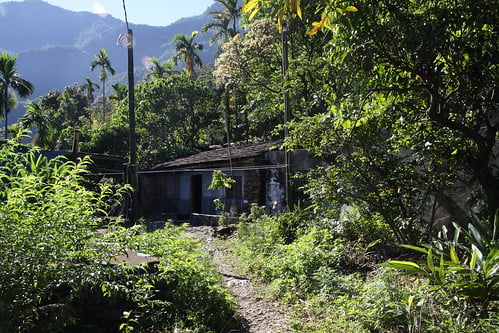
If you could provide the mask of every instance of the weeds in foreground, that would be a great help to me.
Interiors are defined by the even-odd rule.
[[[182,229],[171,226],[149,234],[140,225],[127,229],[122,227],[119,219],[110,224],[105,224],[106,210],[121,194],[103,184],[91,191],[84,186],[89,159],[75,163],[60,159],[47,160],[38,150],[23,151],[22,147],[12,143],[0,146],[0,332],[106,332],[131,331],[154,332],[169,331],[182,327],[184,331],[212,332],[229,332],[236,324],[234,306],[228,293],[192,238],[184,237]],[[134,250],[157,256],[159,264],[151,266],[144,265],[130,266],[109,264],[111,258],[124,253],[125,249]]]
[[[430,280],[421,276],[408,277],[396,271],[374,265],[371,271],[361,271],[353,273],[351,267],[345,270],[346,256],[356,252],[351,248],[357,248],[360,243],[349,241],[351,234],[344,235],[341,230],[352,230],[351,226],[347,228],[341,228],[341,223],[351,222],[320,218],[301,210],[276,217],[263,214],[242,221],[238,230],[234,248],[249,272],[263,280],[274,294],[289,304],[294,314],[293,329],[299,332],[495,332],[498,324],[496,311],[482,318],[475,316],[471,308],[463,306],[463,301],[455,290],[453,295],[449,295],[447,290],[434,288]],[[477,269],[479,254],[476,249],[468,252],[471,257],[474,250]],[[480,259],[485,260],[495,251],[489,251]],[[368,240],[376,242],[376,235],[370,234]],[[361,221],[352,221],[352,223],[364,223]],[[490,267],[484,263],[481,267]]]

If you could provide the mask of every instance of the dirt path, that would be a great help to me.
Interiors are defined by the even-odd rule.
[[[278,303],[263,296],[259,292],[260,288],[249,278],[238,274],[232,263],[233,259],[228,252],[225,243],[218,238],[214,238],[213,227],[205,226],[189,227],[187,233],[196,237],[201,241],[202,249],[212,257],[213,263],[217,270],[221,275],[223,280],[228,287],[238,303],[239,307],[238,311],[245,322],[244,327],[236,332],[243,333],[276,333],[291,332],[284,310],[280,309]]]

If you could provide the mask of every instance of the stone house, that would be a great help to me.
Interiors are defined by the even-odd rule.
[[[217,214],[213,200],[220,199],[224,203],[227,211],[231,209],[239,213],[248,211],[251,204],[265,206],[270,210],[278,211],[283,209],[285,205],[285,158],[284,151],[279,148],[283,142],[278,141],[268,142],[213,149],[162,163],[149,170],[139,172],[140,192],[140,207],[141,215],[152,216],[159,214],[176,219],[189,219],[192,214]],[[290,171],[308,170],[316,164],[305,151],[296,151],[291,154]],[[208,189],[212,179],[213,170],[221,170],[236,181],[231,189],[214,190]]]

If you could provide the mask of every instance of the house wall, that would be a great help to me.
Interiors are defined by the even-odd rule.
[[[184,215],[188,215],[193,212],[207,214],[211,214],[215,213],[215,209],[213,200],[223,193],[221,190],[209,190],[208,188],[211,183],[212,177],[211,171],[203,172],[190,172],[186,171],[181,173],[180,178],[180,199],[176,207],[177,214]],[[193,188],[193,181],[195,181],[195,177],[201,177],[201,188]],[[199,207],[195,208],[197,199],[199,202]]]
[[[209,214],[215,214],[214,199],[225,196],[223,190],[208,190],[212,177],[211,171],[203,172],[197,172],[184,171],[180,172],[167,172],[145,173],[140,175],[140,198],[139,202],[141,215],[150,216],[161,214],[177,218],[184,218],[194,212]]]
[[[265,190],[266,188],[265,206],[271,210],[272,212],[277,213],[284,210],[286,205],[285,188],[285,169],[281,168],[280,169],[276,168],[277,169],[268,169],[266,173]],[[271,164],[276,165],[285,165],[285,157],[284,152],[280,151],[271,151],[266,154],[266,158]]]
[[[267,174],[266,189],[266,197],[265,206],[275,213],[280,212],[284,210],[286,205],[285,188],[284,184],[285,184],[285,169],[270,169]]]
[[[265,205],[265,192],[266,194],[265,185],[265,181],[266,173],[261,170],[249,170],[245,172],[243,194],[244,200],[243,205],[240,209],[243,211],[248,211],[251,204]]]
[[[275,213],[283,212],[286,208],[286,181],[285,168],[267,169],[265,184],[266,193],[265,198],[265,206]],[[297,172],[304,172],[312,169],[318,165],[319,161],[312,157],[312,156],[307,150],[298,149],[290,152],[290,176]],[[283,151],[270,151],[265,155],[271,164],[285,166],[285,155]],[[298,189],[291,187],[290,190],[290,199],[291,204],[297,200],[298,200]]]
[[[140,214],[147,216],[149,212],[165,212],[169,211],[178,203],[179,199],[178,193],[179,183],[176,173],[148,173],[139,175],[139,198]]]
[[[237,213],[248,212],[251,204],[263,205],[277,213],[285,209],[285,168],[265,168],[271,165],[284,165],[284,153],[280,151],[271,151],[265,154],[238,160],[234,167],[234,172],[225,172],[239,181],[237,196],[225,190],[208,190],[212,177],[212,169],[227,168],[227,165],[213,164],[207,163],[199,166],[210,171],[164,171],[140,174],[140,199],[141,215],[152,216],[159,214],[175,218],[187,218],[191,213],[216,214],[216,210],[213,201],[218,198],[224,203],[227,211],[232,207],[237,207]],[[291,153],[292,171],[310,169],[313,164],[309,154],[299,151]]]

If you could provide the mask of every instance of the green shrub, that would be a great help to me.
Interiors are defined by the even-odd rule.
[[[341,244],[334,240],[329,230],[315,226],[310,219],[311,215],[303,211],[299,210],[277,216],[262,215],[258,220],[250,222],[241,222],[237,232],[237,240],[235,244],[235,250],[242,260],[247,271],[255,273],[267,282],[275,293],[285,299],[291,300],[311,292],[325,288],[322,284],[328,282],[320,277],[325,268],[333,270],[338,269],[342,248]]]
[[[478,318],[474,320],[462,320],[465,318],[456,318],[459,308],[449,303],[444,294],[439,292],[431,292],[431,287],[424,280],[406,277],[383,269],[363,279],[358,274],[348,275],[338,275],[334,277],[335,283],[340,286],[341,291],[312,295],[296,303],[293,308],[294,317],[293,324],[294,329],[299,332],[408,332],[439,332],[443,333],[476,332],[495,332],[493,328],[497,326],[497,321],[489,320],[485,321]]]
[[[90,246],[95,236],[95,228],[108,205],[112,203],[114,194],[110,187],[103,185],[94,191],[89,191],[82,185],[87,165],[91,162],[86,159],[77,163],[66,161],[61,158],[49,160],[41,155],[39,151],[17,152],[22,148],[11,142],[0,147],[0,208],[0,281],[0,321],[5,331],[30,327],[39,307],[46,305],[54,290],[61,287],[64,282],[74,280],[80,273],[78,266],[102,262],[110,253],[101,249],[106,246]]]
[[[342,246],[331,238],[327,231],[323,230],[312,229],[307,233],[298,237],[295,241],[289,244],[279,244],[272,255],[268,257],[262,272],[262,276],[265,280],[270,282],[270,287],[278,295],[286,299],[292,300],[298,297],[324,289],[323,283],[328,281],[319,278],[321,273],[326,268],[334,270],[339,268],[340,257],[342,253]]]
[[[134,238],[137,250],[154,255],[160,259],[159,270],[156,276],[157,281],[154,283],[153,294],[147,298],[155,300],[160,299],[168,303],[167,311],[157,313],[162,317],[161,320],[155,319],[156,325],[163,322],[165,328],[174,329],[180,322],[184,326],[202,328],[202,331],[227,332],[237,326],[234,303],[227,289],[223,285],[219,275],[210,264],[207,256],[201,252],[198,242],[192,237],[188,237],[183,234],[186,229],[167,225],[163,228],[152,233],[145,233]]]
[[[280,240],[285,244],[289,244],[293,242],[301,235],[306,232],[307,228],[310,226],[313,219],[312,215],[312,211],[309,209],[301,209],[300,207],[296,207],[293,211],[284,213],[279,215],[276,219],[275,230],[275,237]]]
[[[341,237],[349,234],[332,222],[339,220],[326,217],[307,215],[306,219],[297,219],[304,216],[302,211],[295,215],[291,212],[280,216],[259,215],[258,219],[249,219],[241,222],[235,243],[235,250],[242,260],[245,268],[266,282],[271,290],[293,308],[296,317],[291,326],[298,332],[457,332],[473,331],[482,332],[492,331],[498,324],[492,317],[482,319],[469,317],[469,312],[456,302],[463,300],[458,297],[450,301],[443,290],[434,290],[426,280],[418,277],[408,277],[392,270],[378,268],[371,272],[347,274],[344,265],[356,260],[352,255],[352,249],[356,249],[369,240],[380,240],[379,236],[384,234],[370,235],[362,240],[348,241]],[[385,226],[380,225],[373,221],[372,228],[367,228],[361,232],[355,231],[358,236],[367,231],[385,230]],[[283,223],[283,219],[293,216],[289,222]],[[365,221],[355,220],[355,223],[369,224]]]
[[[99,332],[172,330],[178,327],[206,332],[211,331],[226,332],[235,326],[233,305],[226,289],[222,288],[220,281],[193,239],[183,236],[183,230],[171,227],[148,235],[140,225],[127,229],[121,226],[119,219],[110,224],[103,223],[107,209],[120,194],[113,191],[110,186],[102,184],[91,191],[84,187],[87,165],[90,161],[86,159],[77,163],[59,159],[48,160],[36,150],[19,152],[21,147],[9,142],[0,149],[0,332],[59,332],[78,331]],[[111,258],[124,253],[124,249],[133,249],[155,255],[160,259],[159,267],[108,265]]]
[[[352,210],[345,213],[342,219],[338,222],[341,226],[342,235],[349,241],[357,241],[367,245],[368,244],[376,241],[380,241],[386,243],[391,243],[395,242],[395,239],[389,225],[384,222],[382,217],[377,213],[365,214],[358,214],[356,210],[352,208]]]
[[[402,261],[389,261],[386,266],[397,269],[401,269],[410,274],[419,274],[426,277],[435,287],[448,295],[448,299],[461,308],[461,312],[471,318],[475,317],[486,318],[497,312],[499,304],[499,244],[497,240],[497,232],[499,228],[499,212],[495,219],[494,225],[490,228],[479,220],[476,215],[472,215],[466,230],[455,223],[454,237],[450,239],[446,229],[435,240],[434,244],[423,247],[411,246],[406,247],[422,253],[426,256],[426,260],[422,262]]]
[[[337,275],[333,277],[334,283],[339,289],[332,288],[326,293],[312,295],[301,304],[294,307],[297,317],[294,327],[301,332],[406,332],[406,316],[403,302],[408,294],[408,289],[404,286],[394,273],[381,271],[364,280],[359,274],[345,275]]]

